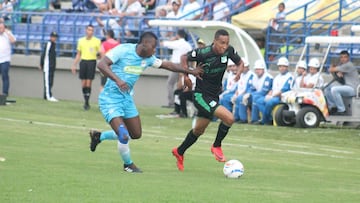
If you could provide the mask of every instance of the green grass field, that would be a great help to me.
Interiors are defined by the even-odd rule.
[[[105,130],[109,129],[97,108],[96,104],[92,104],[92,109],[87,112],[83,111],[81,102],[65,101],[50,103],[40,99],[16,98],[18,103],[0,107],[0,157],[7,159],[0,162],[0,203],[13,202],[67,202],[187,202],[300,202],[360,202],[360,131],[355,129],[320,128],[314,129],[282,128],[278,127],[245,125],[235,124],[231,129],[223,144],[223,150],[228,159],[238,159],[245,165],[245,175],[239,179],[226,179],[222,174],[223,163],[216,162],[209,150],[214,139],[218,123],[211,123],[205,134],[187,152],[185,158],[185,172],[179,172],[176,167],[175,160],[171,154],[171,149],[181,143],[191,126],[191,119],[159,119],[154,115],[167,113],[171,110],[154,107],[138,107],[142,119],[143,139],[131,141],[132,159],[145,172],[141,174],[129,174],[122,171],[122,163],[118,155],[116,142],[107,141],[100,144],[95,153],[89,152],[89,129],[94,128]]]

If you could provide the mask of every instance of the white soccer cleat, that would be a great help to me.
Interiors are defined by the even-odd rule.
[[[47,99],[47,101],[56,102],[60,101],[54,97],[51,97]]]

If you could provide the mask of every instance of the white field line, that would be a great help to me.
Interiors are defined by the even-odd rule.
[[[228,143],[224,142],[223,145],[240,147],[250,149],[254,149],[264,151],[281,152],[285,152],[295,154],[307,155],[312,156],[319,156],[335,158],[344,159],[359,160],[360,162],[360,158],[354,158],[348,157],[329,154],[323,153],[319,153],[304,151],[297,150],[277,149],[269,147],[263,147],[254,145],[238,144]],[[13,122],[30,123],[36,125],[41,125],[54,127],[74,129],[78,129],[82,130],[89,129],[85,127],[66,125],[46,122],[32,121],[19,119],[3,118],[0,117],[0,120],[8,121]],[[153,133],[157,133],[161,134],[161,132],[156,130],[151,130],[149,131],[143,131],[146,132],[146,136],[164,138],[172,138],[176,140],[182,140],[185,138],[183,137],[173,137],[160,135],[156,134],[151,134]],[[353,152],[349,152],[340,150],[325,148],[321,148],[322,150],[337,153],[346,153],[350,154]],[[281,145],[292,147],[303,148],[307,148],[306,146],[302,145],[297,145],[283,144]],[[207,143],[211,143],[211,141],[202,139],[197,142]],[[242,140],[240,139],[235,139],[238,140]],[[151,133],[147,133],[150,132],[151,131]]]

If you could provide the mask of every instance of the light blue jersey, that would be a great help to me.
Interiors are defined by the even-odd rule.
[[[138,112],[132,98],[133,87],[143,71],[149,67],[158,68],[161,66],[162,61],[154,56],[147,58],[143,58],[139,56],[136,52],[136,44],[120,44],[109,51],[106,55],[113,63],[111,67],[112,68],[112,72],[116,74],[121,80],[126,82],[129,87],[129,91],[127,92],[121,91],[120,89],[114,81],[108,78],[103,90],[99,96],[99,106],[102,113],[106,121],[109,122],[115,117],[132,118],[137,116]]]
[[[120,44],[120,45],[110,50],[106,55],[113,63],[112,67],[112,71],[122,80],[126,82],[132,91],[136,82],[139,78],[142,72],[146,69],[150,67],[158,68],[157,60],[159,60],[154,56],[147,58],[143,58],[136,54],[136,44]],[[120,91],[118,87],[115,82],[109,79],[106,83],[104,87],[105,91],[116,89]]]

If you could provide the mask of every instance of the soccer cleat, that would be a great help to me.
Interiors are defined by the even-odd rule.
[[[216,160],[220,162],[226,162],[226,159],[224,155],[223,156],[222,148],[220,147],[214,147],[212,144],[211,149],[211,151],[214,155]]]
[[[174,155],[177,160],[177,166],[180,171],[184,171],[184,167],[183,163],[184,159],[184,156],[180,155],[178,152],[176,146],[175,149],[174,147],[172,151],[173,157]]]
[[[94,152],[95,151],[98,144],[101,143],[100,137],[101,133],[101,132],[95,130],[91,130],[90,133],[89,132],[91,142],[90,143],[90,151]]]
[[[48,101],[53,102],[57,102],[60,101],[55,98],[55,97],[51,97],[46,100]]]
[[[85,112],[86,111],[90,109],[90,105],[88,104],[84,104],[83,109],[84,107]]]
[[[125,172],[134,173],[142,173],[142,170],[139,168],[133,163],[131,164],[124,164],[124,170]]]

